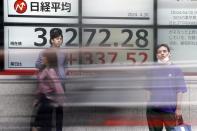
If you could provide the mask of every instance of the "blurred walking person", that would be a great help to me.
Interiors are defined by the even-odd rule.
[[[41,131],[52,131],[52,118],[53,110],[55,110],[56,116],[56,131],[62,131],[63,111],[64,110],[62,110],[65,98],[64,97],[64,90],[58,75],[57,74],[57,61],[56,50],[51,49],[47,49],[43,54],[43,64],[44,64],[43,68],[39,70],[37,77],[38,81],[38,87],[36,92],[37,96],[37,98],[34,102],[33,106],[39,106],[38,109],[33,126],[34,128],[36,127]]]

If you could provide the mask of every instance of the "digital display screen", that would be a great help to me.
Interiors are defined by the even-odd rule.
[[[4,43],[5,69],[17,69],[19,70],[34,69],[36,60],[40,51],[50,47],[49,39],[50,39],[49,33],[52,28],[58,28],[62,30],[63,34],[63,43],[60,49],[64,50],[67,56],[69,67],[84,65],[101,64],[123,64],[127,63],[131,64],[142,63],[153,61],[153,56],[154,38],[152,24],[153,26],[153,10],[154,0],[97,0],[42,0],[44,1],[36,0],[4,0]],[[137,27],[130,27],[127,25],[138,25]],[[111,8],[108,7],[112,4]],[[143,25],[141,28],[139,25]]]
[[[79,45],[79,34],[78,28],[74,27],[58,27],[64,32],[63,41],[61,48],[65,50],[66,53],[68,53],[69,64],[71,67],[74,63],[79,65],[79,53],[81,54],[82,62],[81,64],[103,64],[126,63],[143,63],[148,61],[152,61],[153,51],[153,30],[149,28],[82,28],[82,46]],[[38,55],[41,50],[50,47],[49,40],[49,32],[54,27],[39,27],[9,26],[5,26],[5,41],[9,42],[5,47],[5,51],[8,53],[5,53],[6,68],[34,68],[35,62]],[[75,50],[72,54],[69,50]],[[26,37],[20,34],[24,34],[28,37]],[[79,47],[81,48],[79,51]]]
[[[149,28],[85,28],[87,29],[83,29],[83,40],[82,47],[84,47],[88,49],[100,48],[92,54],[90,52],[83,55],[85,59],[90,61],[88,63],[100,64],[111,63],[118,63],[122,64],[127,63],[142,63],[150,61],[154,60],[153,59],[153,30]],[[89,59],[86,58],[88,57]]]
[[[152,25],[153,23],[153,10],[154,0],[83,0],[82,3],[82,11],[83,23],[88,24],[120,24],[137,25],[141,24],[144,25],[144,24],[148,25]]]
[[[157,21],[158,25],[196,25],[197,23],[197,4],[197,0],[158,0],[157,13]]]

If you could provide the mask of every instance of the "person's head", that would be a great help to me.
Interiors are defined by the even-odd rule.
[[[58,47],[58,48],[62,45],[63,41],[63,37],[62,30],[58,28],[52,28],[50,32],[50,43],[52,47]]]
[[[43,54],[43,62],[45,66],[54,68],[57,67],[57,57],[56,50],[52,49],[48,48],[50,49],[46,49]]]
[[[159,63],[166,63],[170,62],[170,49],[168,45],[166,44],[161,44],[157,46],[156,49],[156,56]]]

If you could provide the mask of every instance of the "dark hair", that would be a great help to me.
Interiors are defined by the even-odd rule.
[[[162,46],[167,48],[168,52],[170,52],[170,47],[166,44],[159,44],[161,45],[157,45],[156,50],[157,52],[159,48],[162,47]]]
[[[47,49],[46,49],[43,54],[43,57],[46,57],[48,64],[48,66],[53,68],[57,67],[57,61],[58,63],[56,51],[53,49],[49,49],[51,48]]]
[[[52,28],[50,31],[50,43],[52,46],[51,40],[60,36],[63,37],[62,32],[63,31],[59,28]]]

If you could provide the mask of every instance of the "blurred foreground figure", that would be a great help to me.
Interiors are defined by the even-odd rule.
[[[63,39],[63,37],[61,29],[57,28],[53,28],[50,32],[50,40],[51,48],[47,49],[40,53],[38,58],[36,62],[36,66],[39,70],[38,77],[38,92],[37,90],[38,97],[37,101],[34,102],[35,107],[39,106],[35,121],[35,125],[36,127],[40,127],[43,129],[39,131],[51,131],[52,129],[52,119],[53,109],[55,109],[56,117],[56,131],[62,131],[63,115],[63,109],[64,97],[65,85],[64,80],[65,82],[65,75],[66,55],[58,48],[62,45]]]
[[[57,60],[56,51],[52,49],[47,49],[43,54],[43,59],[42,59],[45,66],[43,69],[39,70],[39,72],[37,76],[38,80],[37,97],[37,98],[34,102],[34,106],[38,108],[38,109],[37,113],[35,117],[35,121],[33,126],[39,129],[39,131],[52,131],[52,118],[53,110],[55,110],[56,116],[56,131],[62,131],[63,110],[63,104],[65,99],[64,96],[64,90],[61,83],[56,71],[57,65]]]
[[[149,78],[148,90],[150,91],[150,99],[147,106],[147,110],[146,112],[149,129],[149,131],[161,131],[163,130],[163,126],[165,126],[166,130],[167,131],[174,131],[174,126],[175,128],[177,119],[181,118],[182,114],[181,109],[181,101],[182,93],[186,92],[187,90],[182,71],[177,66],[172,64],[170,60],[170,49],[167,44],[162,44],[157,46],[156,52],[157,60],[158,63],[154,65],[153,66],[150,71]]]

